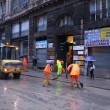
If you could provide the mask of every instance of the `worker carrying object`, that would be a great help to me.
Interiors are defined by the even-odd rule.
[[[75,63],[74,64],[70,64],[67,68],[67,71],[70,72],[71,84],[71,89],[74,89],[74,78],[76,81],[77,89],[79,87],[78,82],[79,82],[80,68],[79,64]]]
[[[47,85],[51,85],[50,76],[52,69],[53,63],[51,62],[47,64],[44,70],[45,77],[43,86],[45,87]]]

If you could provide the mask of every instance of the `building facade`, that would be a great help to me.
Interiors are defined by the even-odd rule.
[[[105,77],[110,78],[110,72],[109,74],[110,66],[110,62],[109,64],[110,56],[110,45],[109,35],[110,31],[109,27],[110,23],[109,14],[109,0],[1,0],[0,5],[0,43],[9,42],[14,45],[18,45],[19,49],[18,56],[21,55],[27,55],[30,63],[32,62],[32,56],[35,55],[38,57],[38,67],[44,67],[47,61],[59,59],[63,60],[69,64],[73,62],[73,61],[77,61],[81,66],[83,68],[85,64],[84,59],[85,55],[92,55],[96,58],[96,62],[94,62],[96,66],[95,74],[99,77]],[[73,43],[73,46],[69,46],[69,50],[68,52],[62,51],[60,49],[60,44],[65,42],[68,42]],[[94,41],[97,40],[99,41]]]

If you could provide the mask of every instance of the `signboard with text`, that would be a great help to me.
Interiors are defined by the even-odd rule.
[[[77,46],[73,46],[73,50],[84,50],[84,45],[79,45]]]
[[[93,30],[85,31],[84,35],[85,39],[84,43],[85,45],[85,47],[89,47],[102,46],[110,46],[110,28],[101,28],[103,29],[99,29]]]
[[[36,41],[35,47],[38,48],[47,48],[47,40],[43,40],[39,41]]]

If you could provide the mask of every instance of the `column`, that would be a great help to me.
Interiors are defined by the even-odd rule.
[[[6,17],[10,17],[9,16],[11,13],[11,0],[6,0]]]

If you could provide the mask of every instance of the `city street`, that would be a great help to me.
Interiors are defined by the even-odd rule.
[[[110,0],[0,0],[0,110],[110,110]],[[48,85],[44,84],[48,83]]]
[[[71,90],[69,80],[68,82],[59,80],[64,78],[64,76],[63,76],[57,80],[52,80],[52,85],[47,87],[43,87],[43,73],[41,72],[36,73],[33,71],[28,70],[30,71],[28,72],[24,72],[20,79],[15,80],[11,75],[7,80],[0,80],[0,110],[110,110],[110,90],[106,88],[94,87],[91,84],[93,84],[89,82],[89,85],[85,85],[84,83],[84,88],[74,88],[74,90]],[[28,75],[29,73],[33,73],[37,75],[41,73],[41,77],[37,77]],[[110,80],[106,80],[108,81],[104,83],[104,84],[108,82],[110,85]],[[102,79],[102,82],[106,81],[105,79]],[[97,79],[94,79],[94,83],[95,81]],[[83,80],[82,81],[85,83]]]

